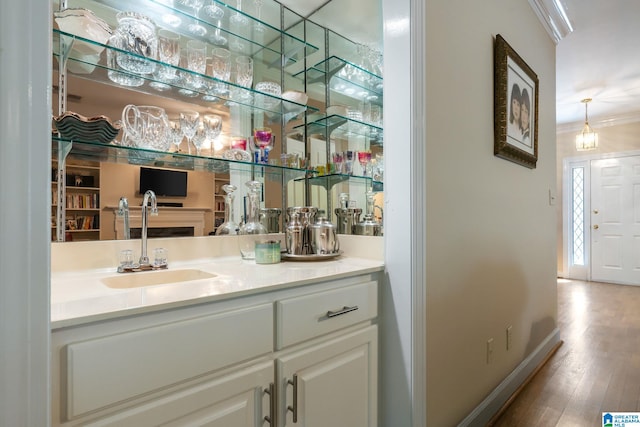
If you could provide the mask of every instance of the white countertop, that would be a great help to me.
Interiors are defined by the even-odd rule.
[[[384,266],[381,260],[342,255],[336,259],[310,262],[290,261],[266,265],[257,264],[253,261],[242,260],[240,256],[226,256],[190,261],[169,262],[169,270],[195,269],[214,274],[216,277],[183,282],[114,290],[103,283],[102,279],[115,276],[162,274],[162,271],[130,273],[117,273],[114,268],[104,268],[76,271],[53,271],[51,279],[51,315],[52,329],[77,325],[95,321],[225,299],[273,290],[302,285],[324,280],[332,280],[359,274],[364,274],[382,271]]]

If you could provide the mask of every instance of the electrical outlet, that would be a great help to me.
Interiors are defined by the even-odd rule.
[[[486,346],[486,360],[487,364],[491,364],[493,361],[493,350],[494,352],[493,345],[493,338],[491,338],[487,341]]]
[[[511,325],[506,328],[506,350],[508,351],[511,349],[512,345],[512,335],[513,329],[512,325]]]

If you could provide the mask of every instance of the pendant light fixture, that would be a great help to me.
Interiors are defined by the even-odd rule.
[[[576,135],[576,147],[577,151],[584,151],[593,150],[598,147],[598,135],[589,125],[588,120],[588,116],[587,111],[588,103],[593,100],[590,98],[584,98],[581,102],[585,104],[585,123],[583,128],[581,132]]]

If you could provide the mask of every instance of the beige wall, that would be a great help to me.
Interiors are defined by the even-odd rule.
[[[555,329],[557,318],[556,285],[556,209],[549,204],[549,190],[556,186],[555,113],[555,47],[533,11],[527,0],[493,0],[481,1],[427,1],[426,44],[427,83],[426,91],[427,251],[427,426],[450,426],[459,423]],[[493,156],[493,39],[499,32],[537,74],[540,82],[539,103],[539,157],[536,169],[529,169]],[[491,337],[494,341],[493,363],[487,365],[486,344]],[[506,351],[506,328],[513,325],[513,347]]]
[[[596,121],[590,120],[590,125],[597,131],[599,138],[599,149],[580,153],[575,148],[575,136],[579,130],[580,124],[577,124],[575,129],[569,130],[560,130],[557,134],[557,192],[558,196],[557,213],[557,268],[560,275],[564,274],[563,225],[563,205],[566,201],[563,192],[563,164],[565,159],[582,158],[592,158],[603,154],[627,152],[640,150],[640,122],[613,125],[609,125]]]

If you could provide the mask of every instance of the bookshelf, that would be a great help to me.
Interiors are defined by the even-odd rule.
[[[68,158],[66,163],[65,178],[66,192],[65,199],[62,203],[65,213],[65,241],[94,240],[100,240],[100,162],[80,161]],[[52,240],[56,240],[56,223],[55,218],[58,206],[61,202],[58,198],[58,188],[60,184],[57,180],[57,164],[52,162],[52,211],[51,216]]]

